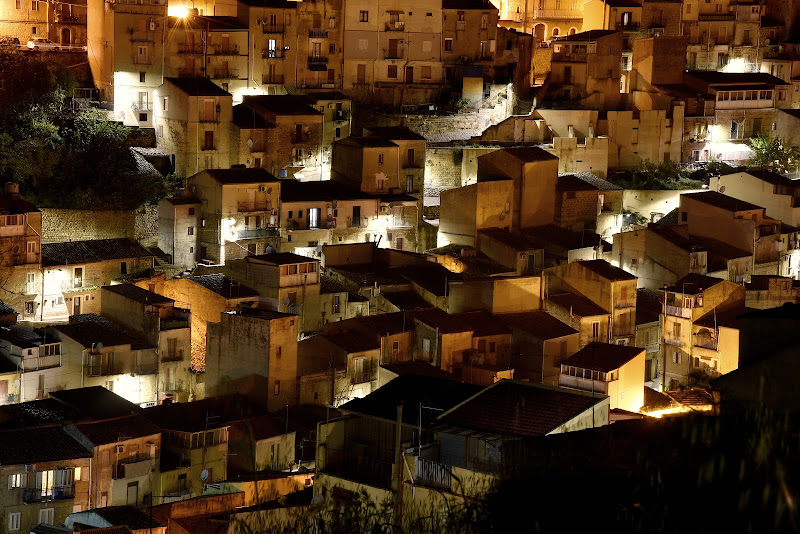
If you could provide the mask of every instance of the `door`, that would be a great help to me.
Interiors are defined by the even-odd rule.
[[[149,60],[148,47],[146,46],[137,46],[137,64],[149,64]]]
[[[387,59],[394,59],[398,58],[398,39],[389,39],[388,46],[387,55]]]
[[[274,39],[270,39],[268,42],[268,57],[270,58],[274,58],[278,57],[277,52],[277,41]]]
[[[209,122],[214,120],[214,100],[207,99],[209,100],[204,100],[203,116],[203,120]]]
[[[353,206],[352,211],[352,226],[356,226],[356,227],[361,225],[360,222],[361,217],[360,216],[361,207],[359,206]]]
[[[73,300],[73,315],[79,315],[81,312],[81,297],[74,297]]]
[[[71,34],[70,29],[66,28],[63,28],[61,34],[61,44],[64,45],[70,45],[71,43]]]
[[[127,490],[127,505],[134,506],[137,504],[138,498],[138,482],[128,483]]]
[[[74,274],[73,287],[76,288],[81,288],[82,286],[82,279],[83,269],[81,268],[75,268],[74,270]]]
[[[204,134],[204,150],[213,150],[214,148],[214,140],[213,131],[205,131]]]
[[[399,236],[396,240],[396,248],[399,250],[403,250],[404,248],[404,238],[400,237]]]
[[[321,53],[321,42],[313,42],[312,45],[312,56],[316,58],[316,57],[320,57]]]
[[[362,84],[366,83],[366,65],[364,64],[358,64],[357,67],[357,83]]]
[[[407,166],[410,167],[415,167],[415,150],[413,149],[408,149],[407,154]]]
[[[310,228],[318,228],[319,224],[321,209],[319,208],[312,208],[308,210],[308,223]]]
[[[405,83],[413,83],[414,77],[414,70],[412,66],[407,66],[405,70]]]
[[[27,251],[27,263],[36,263],[38,258],[37,257],[37,243],[34,241],[29,241],[26,246],[27,248],[26,253]]]
[[[230,50],[230,40],[229,35],[223,34],[221,37],[221,51],[226,52]]]

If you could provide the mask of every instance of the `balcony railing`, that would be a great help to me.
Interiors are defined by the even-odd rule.
[[[73,499],[75,495],[74,485],[68,485],[64,486],[55,486],[48,488],[23,488],[23,502],[27,504],[60,500]]]
[[[325,453],[325,463],[322,471],[328,474],[356,481],[370,485],[386,488],[391,487],[392,462],[381,460],[366,456],[358,455],[342,449],[327,449]]]
[[[32,370],[36,370],[57,367],[61,366],[61,355],[55,355],[34,357],[22,359],[22,367],[23,371]]]
[[[617,22],[615,28],[619,31],[638,31],[640,27],[640,23],[627,23]]]
[[[85,366],[86,372],[86,376],[93,377],[118,375],[124,373],[123,366],[118,363],[112,364],[88,364]]]
[[[284,59],[285,55],[285,51],[282,49],[264,49],[262,52],[262,58],[267,59]]]
[[[404,31],[404,21],[397,21],[395,22],[390,22],[386,23],[385,27],[385,31]]]
[[[299,134],[295,132],[291,137],[291,143],[293,144],[308,143],[310,140],[310,135],[307,131]]]
[[[262,75],[262,84],[284,84],[284,75]]]
[[[414,219],[399,217],[391,217],[389,222],[389,226],[393,228],[410,228],[414,226],[416,221],[412,220]]]
[[[677,346],[682,346],[682,341],[680,336],[676,336],[671,334],[665,334],[663,338],[663,342],[668,345]]]
[[[157,363],[143,363],[139,364],[132,365],[132,373],[139,375],[146,375],[157,374],[158,370],[158,366]]]
[[[149,102],[132,102],[131,107],[132,111],[136,112],[149,111],[147,112],[153,111],[153,103],[148,101]]]
[[[691,318],[691,308],[675,306],[671,305],[666,305],[666,313],[668,316],[672,316],[686,318]]]
[[[215,69],[214,72],[214,76],[211,77],[214,79],[239,79],[239,75],[237,70],[225,69]]]
[[[735,16],[733,13],[715,13],[711,14],[698,14],[698,21],[725,21],[734,20]]]
[[[366,226],[367,220],[363,217],[349,217],[348,220],[348,227],[357,228]]]
[[[414,483],[420,485],[439,488],[447,490],[451,490],[451,470],[450,466],[431,460],[420,457],[416,457],[415,462]]]
[[[163,362],[169,362],[182,361],[184,358],[184,349],[177,349],[172,352],[167,351],[162,353],[161,360]]]
[[[365,383],[373,381],[376,377],[376,373],[374,369],[369,370],[365,370],[357,372],[351,374],[351,384],[358,384]]]
[[[308,56],[308,63],[311,64],[327,64],[329,60],[330,59],[326,56]]]
[[[348,121],[350,118],[350,113],[351,112],[342,110],[343,111],[338,111],[334,112],[333,119],[335,121]]]
[[[151,31],[143,31],[145,32],[137,31],[131,31],[131,42],[155,42],[155,32]]]
[[[261,27],[263,28],[263,33],[266,34],[272,33],[275,34],[284,34],[284,24],[265,24]]]
[[[237,203],[238,212],[242,213],[246,212],[265,211],[272,211],[272,203],[268,201],[241,201]]]
[[[198,55],[203,53],[203,50],[201,46],[196,45],[178,44],[178,54],[189,54]]]
[[[600,394],[607,394],[608,384],[607,382],[593,379],[561,374],[559,378],[559,386],[560,386],[592,392]]]
[[[575,10],[545,9],[534,10],[534,19],[557,19],[561,20],[568,19],[582,19],[583,15],[582,11]]]
[[[636,306],[636,300],[632,298],[626,299],[620,299],[614,302],[615,308],[619,309],[624,308],[631,308]]]
[[[398,50],[388,50],[384,49],[383,52],[384,52],[383,59],[403,59],[404,55],[402,50],[396,49]]]
[[[220,56],[236,56],[240,55],[240,50],[238,46],[235,45],[225,48],[221,46],[214,47],[213,55]]]
[[[82,21],[79,16],[74,14],[59,12],[57,11],[55,14],[55,23],[78,23]],[[85,20],[83,22],[85,25]]]
[[[277,237],[278,233],[277,228],[261,228],[258,229],[241,230],[237,232],[238,239],[249,239],[258,238]]]
[[[309,38],[327,38],[329,34],[328,30],[324,29],[314,28],[310,29],[309,30]]]

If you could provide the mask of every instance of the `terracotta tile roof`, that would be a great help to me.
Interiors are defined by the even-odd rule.
[[[573,293],[562,293],[548,296],[547,300],[567,311],[579,317],[588,317],[595,316],[606,315],[609,313],[587,298]]]
[[[672,286],[667,288],[668,291],[683,294],[694,295],[725,281],[723,279],[711,277],[694,273],[690,273],[679,280]]]
[[[19,315],[19,313],[13,308],[7,304],[1,301],[0,302],[0,315]]]
[[[96,422],[82,423],[74,427],[89,440],[95,446],[103,445],[138,438],[160,434],[162,429],[140,414],[134,415]]]
[[[409,128],[400,126],[380,127],[375,126],[366,128],[372,133],[370,134],[390,140],[413,140],[424,141],[427,139]]]
[[[458,314],[452,315],[438,308],[431,308],[423,310],[414,311],[412,317],[416,320],[432,328],[436,328],[439,332],[444,334],[464,332],[472,332],[474,327],[471,321],[462,314]]]
[[[222,274],[213,274],[194,276],[187,277],[187,279],[203,287],[228,299],[251,298],[259,296],[258,292],[247,287],[232,281],[231,279]]]
[[[380,349],[380,342],[379,338],[372,336],[366,336],[358,332],[342,331],[318,334],[329,342],[349,353],[356,353]]]
[[[164,199],[168,202],[173,205],[184,205],[201,204],[201,202],[198,198],[191,196],[174,196],[176,197],[171,197]]]
[[[107,526],[126,526],[133,530],[139,530],[151,528],[162,528],[166,526],[155,519],[151,519],[148,514],[140,510],[133,506],[113,506],[104,508],[96,508],[89,511],[99,516],[110,524]]]
[[[404,291],[384,292],[380,293],[383,298],[396,307],[401,310],[421,310],[431,308],[431,305],[421,297],[414,290],[406,290]]]
[[[19,324],[14,324],[6,326],[0,327],[0,339],[7,341],[12,345],[23,349],[36,347],[46,343],[42,331],[33,328],[27,325]],[[49,342],[55,342],[56,340],[51,338]]]
[[[20,429],[52,425],[58,423],[72,422],[82,419],[81,414],[74,408],[64,404],[53,398],[44,399],[0,406],[0,430]]]
[[[604,401],[605,396],[591,394],[529,382],[501,380],[439,416],[436,423],[444,428],[502,436],[530,437],[546,435],[593,406]]]
[[[702,406],[713,405],[714,401],[712,393],[706,389],[694,388],[693,389],[666,391],[665,394],[667,395],[678,403],[687,406]]]
[[[648,412],[676,407],[677,403],[672,398],[665,394],[657,391],[645,385],[644,392],[644,401],[643,410]]]
[[[581,42],[598,40],[596,39],[617,33],[615,30],[590,30],[559,38],[558,41],[574,41]],[[641,7],[638,3],[636,7]]]
[[[609,372],[618,369],[639,355],[644,353],[646,349],[637,347],[603,343],[593,342],[587,345],[567,359],[561,364],[603,372]]]
[[[101,386],[92,386],[51,392],[50,396],[63,404],[71,407],[79,412],[87,419],[103,419],[123,416],[140,412],[142,408]]]
[[[105,286],[102,289],[121,296],[139,303],[156,305],[159,304],[173,304],[174,300],[131,284],[117,284],[113,285]]]
[[[219,428],[227,426],[233,421],[265,413],[266,412],[251,405],[242,395],[208,398],[194,402],[164,404],[147,408],[142,411],[143,415],[163,429],[187,432],[198,432],[203,430]]]
[[[707,237],[693,235],[689,237],[691,241],[708,252],[708,263],[715,264],[714,256],[718,257],[722,260],[728,260],[752,256],[751,253],[715,239]],[[721,265],[720,268],[727,270],[727,265]]]
[[[739,317],[745,314],[756,311],[754,308],[747,307],[742,304],[729,309],[718,311],[713,310],[707,313],[699,319],[694,322],[695,326],[710,328],[722,327],[734,329],[739,329]]]
[[[364,147],[376,148],[379,147],[385,147],[389,148],[399,146],[392,142],[391,140],[379,137],[369,136],[352,136],[352,135],[335,143],[354,145]]]
[[[532,335],[538,339],[547,340],[566,336],[579,333],[576,330],[544,311],[532,311],[534,312],[498,314],[496,318],[504,322],[514,329],[518,329]]]
[[[559,159],[557,157],[543,149],[538,147],[515,147],[502,149],[501,151],[523,162],[546,161],[555,159]]]
[[[419,360],[412,360],[410,361],[393,363],[380,365],[385,369],[399,376],[409,374],[447,380],[457,380],[455,376],[427,362]]]
[[[494,335],[510,334],[510,330],[508,326],[486,310],[471,311],[453,315],[460,320],[466,322],[471,328],[475,337],[480,337]]]
[[[268,263],[278,265],[306,263],[319,263],[319,259],[288,252],[276,253],[246,256],[248,261]]]
[[[611,281],[630,280],[635,280],[636,276],[618,267],[614,266],[605,260],[598,259],[596,260],[584,260],[576,262],[584,267]]]
[[[419,424],[419,404],[435,409],[446,410],[471,397],[483,388],[479,386],[458,382],[453,380],[414,374],[402,374],[363,398],[351,400],[340,407],[340,411],[396,422],[397,414],[397,405],[402,402],[407,408],[402,411],[403,424],[414,426]],[[431,421],[441,412],[426,409],[423,413],[423,425]]]
[[[108,260],[138,258],[146,258],[154,256],[149,251],[137,242],[129,238],[119,238],[115,239],[109,239],[78,241],[55,243],[43,243],[41,253],[43,266],[57,266],[90,263]]]
[[[152,349],[157,347],[145,338],[143,334],[127,329],[98,314],[82,314],[71,316],[69,325],[58,324],[53,326],[63,337],[67,337],[79,343],[85,348],[91,348],[100,342],[106,347],[110,347],[130,344],[132,350]]]
[[[290,115],[308,115],[321,116],[324,114],[310,105],[304,97],[295,95],[286,94],[284,95],[245,95],[243,101],[244,105],[254,108],[258,111],[265,110],[279,116]]]
[[[24,200],[20,197],[13,198],[11,195],[0,193],[0,211],[9,214],[40,213],[40,210],[33,204]]]
[[[563,175],[558,177],[556,188],[559,191],[573,192],[578,191],[599,191],[598,187],[574,175]]]
[[[39,462],[68,460],[91,457],[91,453],[75,439],[58,426],[40,428],[8,430],[0,432],[0,464],[5,466],[10,465],[31,464]]]

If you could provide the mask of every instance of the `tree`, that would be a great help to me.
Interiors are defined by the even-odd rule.
[[[794,145],[790,145],[786,143],[778,136],[772,138],[766,133],[761,132],[755,137],[751,138],[749,142],[750,147],[754,154],[751,160],[752,165],[762,170],[768,170],[780,173],[790,172],[796,170],[800,161],[800,148]]]
[[[703,183],[690,179],[686,171],[671,161],[655,163],[649,160],[645,160],[635,167],[626,170],[614,182],[627,189],[653,190],[670,189],[684,189],[699,188]]]

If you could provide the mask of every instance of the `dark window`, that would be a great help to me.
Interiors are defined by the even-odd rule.
[[[140,83],[145,83],[146,81],[146,72],[140,72]]]

